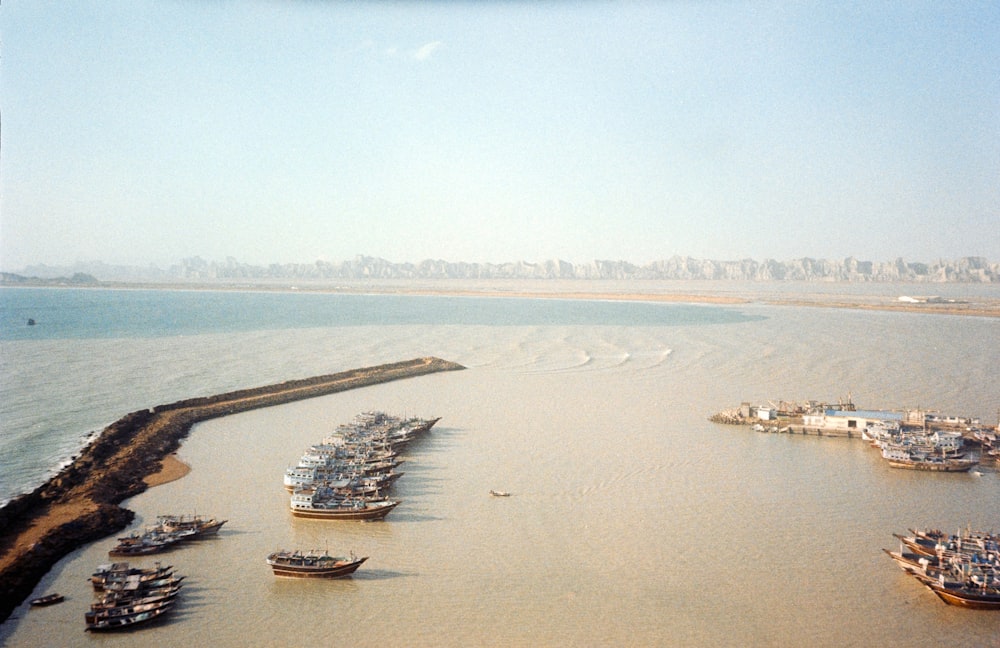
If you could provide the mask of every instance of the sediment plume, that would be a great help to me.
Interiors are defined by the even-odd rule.
[[[134,519],[134,513],[117,505],[149,488],[144,478],[159,471],[165,457],[176,451],[194,424],[217,417],[431,373],[465,369],[462,365],[432,357],[426,357],[210,396],[190,399],[127,414],[107,427],[65,468],[47,482],[33,491],[13,499],[0,509],[0,622],[5,621],[55,563],[78,547],[122,530]]]

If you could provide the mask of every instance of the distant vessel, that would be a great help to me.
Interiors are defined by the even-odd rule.
[[[267,557],[267,564],[271,566],[273,573],[277,576],[304,578],[338,578],[347,576],[355,572],[368,558],[366,557],[357,558],[353,554],[349,557],[334,557],[325,552],[321,554],[313,552],[302,553],[297,550],[292,552],[284,551],[274,552]]]

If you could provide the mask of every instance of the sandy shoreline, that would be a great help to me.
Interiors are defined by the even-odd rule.
[[[185,476],[191,471],[191,467],[179,459],[175,453],[167,455],[163,458],[161,467],[159,471],[146,476],[143,481],[150,487],[161,485],[175,481]]]
[[[34,491],[11,500],[0,511],[0,620],[5,621],[55,563],[75,549],[126,528],[135,515],[117,504],[149,488],[183,477],[191,469],[177,458],[175,452],[194,424],[213,418],[377,384],[439,372],[464,369],[461,365],[436,358],[420,358],[412,360],[370,367],[174,403],[130,413],[110,425],[61,472]]]

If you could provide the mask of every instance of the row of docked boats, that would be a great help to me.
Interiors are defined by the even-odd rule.
[[[946,603],[966,608],[986,610],[1000,610],[1000,534],[977,532],[968,529],[954,534],[948,534],[938,530],[910,530],[908,535],[893,534],[900,542],[899,551],[883,550],[907,573],[914,577]]]
[[[964,439],[960,432],[939,430],[904,430],[896,423],[882,423],[867,426],[861,435],[878,449],[890,467],[904,469],[940,472],[967,472],[979,463],[978,458],[968,457]]]
[[[126,562],[119,562],[99,566],[90,579],[94,590],[100,594],[100,600],[92,604],[85,614],[86,631],[107,631],[129,629],[161,617],[172,609],[182,586],[183,576],[176,576],[171,566],[164,566],[159,563],[149,568],[132,567]]]
[[[162,617],[172,609],[177,600],[184,578],[175,574],[172,566],[157,562],[151,567],[134,566],[127,562],[113,562],[98,566],[89,579],[94,590],[100,598],[85,614],[86,631],[106,631],[130,629]],[[156,518],[156,523],[142,532],[118,539],[118,544],[108,553],[114,556],[141,556],[162,551],[178,543],[217,535],[227,520],[193,515],[161,515]]]
[[[395,471],[402,463],[400,452],[414,439],[428,432],[439,419],[401,418],[379,411],[358,414],[351,423],[338,425],[334,432],[319,443],[310,446],[300,459],[297,465],[286,470],[283,481],[285,489],[291,492],[290,509],[295,517],[329,520],[382,520],[401,502],[388,496],[387,492],[403,473]]]
[[[117,539],[117,543],[109,552],[110,556],[119,557],[142,556],[162,552],[180,543],[215,535],[227,520],[220,520],[213,518],[203,518],[197,515],[190,516],[164,515],[157,518],[156,524],[145,529]]]

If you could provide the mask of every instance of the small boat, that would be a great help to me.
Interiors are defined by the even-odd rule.
[[[47,606],[63,602],[65,597],[62,595],[57,593],[53,593],[30,600],[30,605],[34,607],[40,607]]]
[[[357,558],[353,554],[348,557],[334,557],[325,552],[321,554],[316,552],[302,553],[297,550],[292,552],[284,551],[274,552],[267,557],[267,564],[271,566],[273,573],[278,576],[305,578],[339,578],[348,576],[355,572],[361,564],[366,561],[368,557]]]
[[[510,492],[499,490],[491,490],[489,491],[491,496],[498,497],[508,497],[512,494]]]

